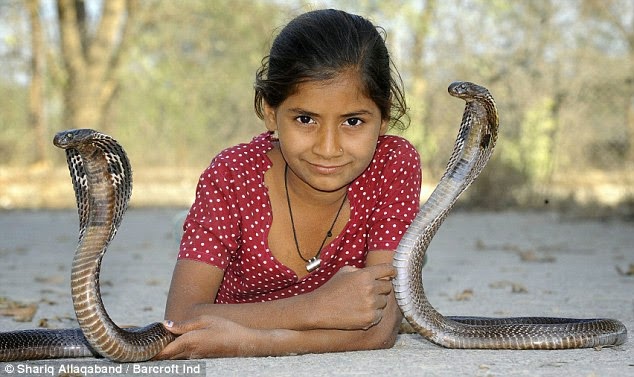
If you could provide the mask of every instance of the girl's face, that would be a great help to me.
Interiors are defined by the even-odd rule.
[[[387,131],[387,121],[382,119],[380,109],[370,98],[363,94],[361,82],[357,73],[351,70],[340,74],[332,80],[322,81],[310,81],[299,85],[296,92],[290,96],[275,109],[265,104],[265,120],[268,130],[278,130],[281,152],[289,167],[289,182],[306,184],[316,191],[333,192],[345,187],[361,174],[369,166],[374,154],[378,138]],[[295,178],[300,178],[300,183]]]

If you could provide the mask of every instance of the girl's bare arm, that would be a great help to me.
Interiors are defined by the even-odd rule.
[[[209,298],[214,297],[218,286],[210,284],[211,280],[206,280],[206,284],[195,284],[198,279],[217,279],[219,285],[222,273],[218,276],[205,264],[187,261],[188,267],[177,266],[166,311],[166,319],[177,321],[171,330],[178,334],[184,334],[166,348],[157,358],[181,358],[227,356],[260,356],[386,348],[393,346],[402,317],[394,298],[389,279],[393,276],[394,270],[390,264],[393,253],[388,251],[375,251],[368,255],[366,269],[343,269],[324,286],[310,293],[286,299],[263,303],[228,305],[216,305],[209,303]],[[198,275],[196,269],[202,269],[203,275]]]

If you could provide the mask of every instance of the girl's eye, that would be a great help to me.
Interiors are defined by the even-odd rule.
[[[363,122],[364,121],[358,118],[348,118],[344,123],[345,125],[352,126],[360,126]]]
[[[315,123],[313,119],[309,116],[305,115],[301,115],[296,118],[296,119],[299,123],[306,124],[310,124]]]

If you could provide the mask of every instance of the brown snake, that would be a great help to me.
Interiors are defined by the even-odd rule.
[[[167,331],[161,323],[154,323],[142,328],[122,329],[111,320],[102,303],[99,286],[99,275],[101,260],[121,221],[131,195],[132,179],[129,161],[122,147],[111,137],[89,129],[62,131],[54,137],[54,145],[66,150],[68,164],[76,196],[80,223],[79,241],[72,264],[71,283],[72,299],[80,329],[65,329],[55,330],[39,329],[0,333],[0,361],[91,356],[102,356],[114,361],[125,362],[149,360],[174,339],[174,335]]]
[[[454,83],[449,88],[449,93],[467,102],[459,134],[446,171],[439,184],[406,233],[395,254],[394,263],[398,273],[393,283],[397,301],[406,318],[421,335],[435,343],[451,348],[486,348],[551,349],[623,344],[626,339],[626,329],[620,321],[599,319],[587,320],[548,318],[512,318],[500,319],[469,317],[444,317],[435,310],[426,299],[421,281],[423,260],[428,245],[457,198],[477,176],[489,159],[497,137],[498,119],[493,98],[485,88],[469,83]],[[44,330],[28,330],[0,333],[0,361],[69,357],[102,356],[115,361],[127,362],[149,360],[175,338],[158,322],[142,328],[122,329],[112,322],[103,306],[99,290],[99,272],[102,258],[121,221],[130,197],[132,180],[130,164],[123,149],[113,138],[95,131],[83,129],[59,132],[54,138],[55,145],[66,150],[68,163],[75,191],[80,221],[79,242],[73,263],[71,281],[73,302],[80,329]]]
[[[583,319],[530,317],[516,318],[446,317],[437,312],[425,296],[422,281],[423,260],[431,240],[453,206],[458,197],[476,178],[489,160],[496,141],[499,124],[497,110],[492,96],[486,88],[467,82],[454,82],[448,88],[450,94],[467,101],[458,136],[444,175],[426,203],[421,207],[418,214],[399,244],[392,263],[397,268],[397,277],[392,281],[397,302],[407,320],[417,332],[427,339],[439,345],[450,348],[517,349],[560,349],[620,345],[627,340],[627,330],[621,322],[610,319]]]

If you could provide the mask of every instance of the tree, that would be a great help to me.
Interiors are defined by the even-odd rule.
[[[48,146],[46,142],[47,126],[44,110],[44,93],[45,69],[45,46],[43,30],[39,12],[39,0],[28,0],[26,5],[28,10],[31,33],[31,61],[30,68],[31,78],[29,87],[28,104],[28,118],[30,125],[34,130],[35,144],[34,158],[36,163],[44,163],[46,160],[46,153]]]
[[[118,70],[121,64],[121,59],[130,38],[131,28],[137,15],[137,0],[109,0],[103,2],[100,19],[93,29],[88,26],[87,7],[83,0],[58,0],[57,5],[59,24],[61,55],[66,80],[63,88],[64,108],[64,125],[68,128],[107,128],[103,122],[119,86]]]

